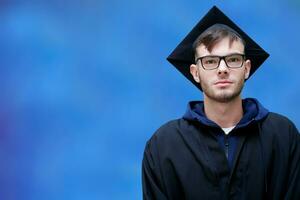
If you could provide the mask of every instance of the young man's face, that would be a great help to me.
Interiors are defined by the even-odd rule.
[[[192,64],[190,67],[190,71],[193,76],[195,81],[201,84],[202,89],[204,94],[204,99],[208,99],[213,100],[219,102],[228,102],[232,100],[237,97],[239,97],[244,84],[244,80],[248,78],[250,71],[251,65],[250,60],[246,60],[240,68],[228,68],[224,60],[222,59],[217,69],[210,70],[206,70],[200,65],[202,65],[201,61],[198,61],[197,64]],[[244,44],[240,41],[233,41],[230,46],[230,38],[224,38],[218,43],[214,46],[210,53],[203,44],[196,48],[197,53],[197,57],[201,57],[211,55],[220,56],[224,56],[236,53],[239,54],[244,54]]]

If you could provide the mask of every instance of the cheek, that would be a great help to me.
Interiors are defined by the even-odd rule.
[[[199,76],[201,86],[202,85],[206,85],[207,86],[211,85],[211,84],[213,81],[206,76]]]

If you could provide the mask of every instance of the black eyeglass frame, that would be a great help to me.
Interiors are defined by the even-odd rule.
[[[220,56],[212,55],[200,57],[196,59],[195,63],[197,64],[199,60],[201,61],[201,65],[204,70],[212,70],[217,69],[220,65],[221,60],[224,60],[225,63],[228,68],[236,69],[237,68],[241,68],[243,65],[246,59],[246,58],[245,54],[233,53],[235,54],[231,54],[224,56]],[[234,55],[237,55],[242,56],[242,60],[243,58],[241,65],[238,67],[232,67],[228,66],[226,59],[226,57],[229,57]],[[209,57],[215,57],[219,58],[219,60],[218,64],[215,68],[209,69],[205,68],[202,61],[205,57],[206,58]]]

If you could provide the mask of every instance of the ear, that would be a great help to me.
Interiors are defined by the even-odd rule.
[[[245,80],[249,78],[251,67],[251,62],[248,58],[245,62]]]
[[[199,82],[200,84],[199,73],[197,65],[193,64],[191,64],[190,67],[190,72],[194,79],[198,84]]]

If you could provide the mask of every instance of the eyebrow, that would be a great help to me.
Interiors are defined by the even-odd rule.
[[[240,55],[245,55],[245,53],[238,52],[234,52],[229,54],[223,55],[216,55],[214,54],[197,57],[200,58],[209,56],[218,57],[223,57],[237,54]]]

